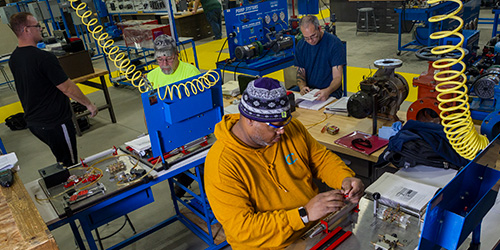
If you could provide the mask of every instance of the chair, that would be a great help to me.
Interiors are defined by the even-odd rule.
[[[2,74],[6,81],[7,82],[1,83],[0,84],[0,85],[7,84],[9,88],[13,91],[15,91],[15,88],[13,84],[11,83],[14,81],[10,81],[9,77],[8,77],[7,73],[6,73],[3,65],[0,65],[0,70]]]
[[[369,31],[374,31],[378,32],[377,28],[376,19],[374,13],[374,9],[371,7],[367,7],[363,8],[359,8],[358,11],[357,23],[356,36],[358,31],[364,31],[368,34]],[[370,24],[370,21],[372,21],[372,24]],[[371,18],[372,20],[369,19]],[[364,20],[364,25],[363,23]]]

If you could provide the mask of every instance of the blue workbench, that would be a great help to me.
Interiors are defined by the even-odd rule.
[[[499,17],[500,13],[500,9],[492,9],[492,11],[494,14],[493,22],[492,37],[495,37],[499,32],[498,31]]]
[[[420,48],[409,48],[412,46],[428,46],[437,45],[437,41],[433,41],[429,36],[434,32],[441,29],[441,24],[428,22],[428,19],[432,16],[442,14],[448,12],[454,8],[456,4],[450,2],[446,2],[441,4],[436,5],[426,8],[396,8],[395,10],[399,15],[398,40],[398,55],[400,55],[401,51],[416,51]],[[412,21],[422,23],[426,23],[427,27],[427,31],[424,39],[425,43],[423,44],[415,40],[401,46],[402,25],[405,21]]]
[[[129,238],[106,249],[121,249],[174,222],[179,221],[182,223],[205,242],[209,247],[206,249],[219,249],[227,245],[225,241],[216,246],[210,226],[218,222],[211,213],[201,180],[201,176],[199,167],[204,163],[206,155],[209,149],[208,148],[195,155],[173,165],[167,170],[159,172],[157,178],[132,186],[113,196],[107,197],[101,201],[84,209],[73,212],[68,211],[67,215],[61,218],[51,218],[46,222],[49,230],[53,230],[66,224],[70,225],[79,249],[86,249],[75,221],[79,221],[87,243],[90,249],[94,250],[98,249],[92,231],[99,227],[140,208],[154,201],[153,195],[151,187],[164,181],[169,181],[176,214],[141,232],[135,234]],[[173,177],[191,169],[195,169],[197,175],[185,172],[199,182],[200,194],[202,206],[201,213],[208,214],[209,221],[205,221],[208,225],[208,233],[204,232],[199,225],[192,222],[184,215],[180,212],[178,204],[179,198],[175,197],[172,186],[174,182]],[[43,197],[43,191],[35,191],[40,189],[39,181],[35,181],[26,185],[29,194],[33,196]]]

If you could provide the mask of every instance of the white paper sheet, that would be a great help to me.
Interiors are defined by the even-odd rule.
[[[18,159],[14,151],[5,155],[0,155],[0,170],[4,170],[12,168],[18,161]]]
[[[149,135],[145,135],[145,136],[140,137],[131,141],[125,143],[125,145],[132,147],[132,148],[138,152],[144,151],[150,148],[151,148],[151,144]]]
[[[376,192],[380,193],[381,199],[392,202],[390,204],[399,204],[416,212],[422,211],[434,195],[439,188],[434,186],[416,182],[390,173],[385,173],[366,189],[366,192],[372,194]]]

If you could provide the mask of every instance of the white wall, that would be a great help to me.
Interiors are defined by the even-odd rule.
[[[8,53],[10,53],[16,48],[17,44],[17,38],[9,27],[9,26],[1,22],[0,23],[0,55]]]

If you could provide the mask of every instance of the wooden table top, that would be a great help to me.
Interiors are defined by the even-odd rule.
[[[373,162],[377,162],[378,158],[385,148],[384,147],[376,151],[370,155],[366,155],[361,153],[334,143],[334,141],[357,130],[371,134],[372,132],[372,119],[370,118],[359,119],[340,115],[324,114],[322,109],[318,111],[298,108],[292,115],[303,123],[313,137],[328,148],[334,151],[361,159]],[[322,128],[328,123],[339,128],[339,132],[335,135],[331,135],[326,132],[321,133]],[[383,126],[391,126],[393,122],[391,121],[378,119],[377,128],[381,128]],[[407,117],[406,116],[403,111],[398,113],[399,118]]]
[[[312,136],[321,143],[333,151],[352,156],[361,159],[373,162],[377,162],[378,158],[385,148],[384,147],[376,151],[370,155],[366,155],[361,153],[334,143],[334,141],[357,130],[371,134],[372,132],[372,118],[359,119],[340,115],[326,114],[323,113],[324,109],[316,110],[312,110],[300,108],[297,107],[295,112],[292,113],[292,116],[302,122]],[[339,127],[339,133],[335,135],[331,135],[325,132],[321,133],[322,128],[327,124]],[[379,129],[383,126],[391,126],[393,122],[391,121],[378,119],[377,126]],[[406,113],[399,111],[397,116],[401,119],[406,119]],[[224,106],[230,105],[232,99],[228,100],[224,99]]]
[[[78,83],[84,82],[94,78],[102,76],[107,74],[110,73],[106,70],[94,68],[94,73],[88,74],[77,78],[71,79],[73,82]]]
[[[8,188],[0,187],[0,241],[1,249],[34,249],[38,250],[59,249],[54,239],[26,190],[17,173],[14,176],[14,185]]]

